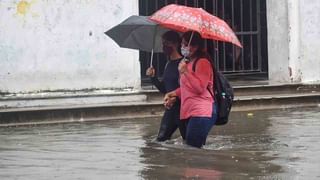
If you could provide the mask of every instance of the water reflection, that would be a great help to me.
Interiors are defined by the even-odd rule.
[[[320,155],[318,155],[320,148],[318,141],[320,134],[320,115],[319,108],[312,108],[308,109],[297,109],[232,113],[230,124],[226,126],[215,127],[209,136],[207,144],[203,149],[192,148],[183,143],[178,133],[171,140],[164,143],[158,143],[154,141],[159,125],[160,119],[140,119],[121,121],[109,121],[98,123],[66,124],[50,125],[45,126],[0,128],[0,179],[7,179],[316,179],[320,178],[319,167]]]
[[[214,179],[284,179],[301,178],[316,179],[320,177],[319,171],[318,173],[320,156],[316,154],[320,147],[317,141],[320,135],[320,117],[319,108],[313,108],[300,110],[295,109],[270,111],[265,111],[233,113],[231,119],[231,123],[226,127],[215,127],[213,131],[209,136],[207,145],[201,150],[187,148],[181,145],[181,139],[176,139],[163,145],[163,144],[148,143],[143,149],[144,164],[151,165],[141,173],[147,179],[152,179],[156,177],[164,177],[163,180],[170,177],[191,178],[185,175],[186,169],[200,169],[199,173],[195,173],[194,178],[206,179],[209,171],[216,172],[219,175],[211,177]],[[291,150],[291,154],[287,152]],[[200,172],[204,172],[202,176]]]
[[[293,176],[298,179],[306,179],[306,177],[310,177],[310,179],[320,179],[320,175],[319,171],[320,167],[320,156],[318,152],[320,151],[320,145],[318,141],[320,137],[320,108],[316,108],[314,109],[291,109],[283,111],[273,116],[269,117],[269,121],[272,123],[272,127],[268,129],[269,133],[273,135],[276,141],[285,143],[285,146],[279,146],[275,149],[269,152],[269,155],[272,156],[277,157],[273,162],[280,164],[286,164],[285,169]]]
[[[29,127],[22,127],[1,129],[0,142],[0,175],[1,179],[105,179],[105,177],[118,178],[139,178],[139,170],[144,167],[140,162],[140,148],[144,146],[144,141],[141,137],[141,132],[140,128],[144,125],[137,126],[126,122],[120,124],[117,122],[110,122],[110,124],[79,124],[57,125]]]

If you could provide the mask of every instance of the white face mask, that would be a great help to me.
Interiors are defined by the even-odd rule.
[[[190,48],[188,47],[181,46],[181,54],[185,57],[189,57],[190,53]]]

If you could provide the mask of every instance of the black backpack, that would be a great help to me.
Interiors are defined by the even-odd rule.
[[[208,89],[211,94],[214,98],[216,104],[218,108],[217,116],[216,125],[223,125],[227,124],[230,111],[231,111],[232,104],[234,97],[234,92],[232,87],[228,81],[221,72],[217,71],[216,70],[212,62],[210,62],[211,65],[213,70],[214,76],[214,87],[213,85],[214,90],[212,90]],[[199,59],[196,59],[193,65],[192,69],[195,73],[196,64]],[[214,92],[214,97],[212,93],[212,92]]]

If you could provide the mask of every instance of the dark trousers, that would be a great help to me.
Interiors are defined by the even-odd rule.
[[[183,139],[185,139],[186,132],[186,128],[185,121],[181,121],[180,118],[180,101],[177,101],[170,109],[166,109],[162,118],[159,131],[157,138],[157,141],[162,141],[169,140],[174,132],[179,128],[180,133]]]
[[[212,117],[192,117],[188,120],[186,122],[186,127],[187,125],[186,132],[186,143],[189,145],[200,148],[204,145],[205,145],[207,137],[211,129],[214,125],[216,121],[217,117],[217,109],[215,105],[213,103]]]

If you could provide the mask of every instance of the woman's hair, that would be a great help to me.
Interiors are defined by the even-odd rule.
[[[178,44],[178,48],[180,46],[181,42],[181,38],[179,34],[180,33],[178,33],[174,31],[169,31],[165,32],[162,36],[162,40],[163,39],[172,43],[177,44]]]
[[[194,56],[197,58],[206,58],[212,62],[212,60],[210,56],[207,52],[205,48],[205,39],[203,39],[199,33],[195,31],[188,31],[182,35],[182,39],[184,39],[188,44],[190,39],[192,35],[192,38],[190,44],[192,46],[197,46],[198,48],[195,53]],[[193,36],[192,34],[193,32]]]

